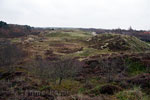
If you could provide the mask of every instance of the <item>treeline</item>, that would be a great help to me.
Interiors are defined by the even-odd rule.
[[[144,41],[150,42],[150,32],[149,31],[141,30],[134,30],[131,28],[128,30],[117,28],[119,29],[111,29],[113,30],[109,29],[99,29],[91,28],[87,29],[81,28],[81,30],[85,31],[96,32],[98,34],[112,33],[117,34],[124,34],[134,36]]]
[[[40,31],[34,28],[27,25],[22,25],[8,24],[6,22],[0,21],[0,38],[11,38],[25,36],[30,34],[34,34],[32,35],[36,34],[35,35],[40,33]]]

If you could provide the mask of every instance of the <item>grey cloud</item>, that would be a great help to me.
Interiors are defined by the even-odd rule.
[[[150,29],[150,21],[149,23],[150,13],[149,11],[150,7],[150,1],[148,0],[0,0],[0,20],[2,20],[10,23],[23,24],[27,24],[32,26],[51,27],[55,26],[58,27],[85,27],[106,28],[128,28],[129,26],[133,26],[133,28],[140,29]]]

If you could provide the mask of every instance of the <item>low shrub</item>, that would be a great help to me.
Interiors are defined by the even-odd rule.
[[[125,90],[120,92],[116,94],[117,99],[120,100],[149,100],[148,96],[147,96],[143,93],[139,87],[134,87],[133,89],[129,90]]]

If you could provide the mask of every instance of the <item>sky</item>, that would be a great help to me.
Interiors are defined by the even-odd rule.
[[[0,20],[4,21],[8,23],[16,24],[27,25],[38,27],[66,27],[87,28],[101,28],[110,29],[119,28],[128,29],[131,25],[133,29],[139,29],[150,30],[150,0],[0,0]]]

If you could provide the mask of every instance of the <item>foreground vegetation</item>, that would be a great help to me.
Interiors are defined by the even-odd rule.
[[[0,99],[5,100],[21,100],[19,99],[34,100],[149,100],[150,84],[150,52],[149,54],[150,47],[147,43],[142,41],[137,38],[131,36],[112,34],[102,34],[94,36],[91,32],[88,32],[75,29],[60,29],[56,30],[43,31],[37,35],[30,35],[22,37],[14,38],[1,38],[0,51],[0,91]]]

